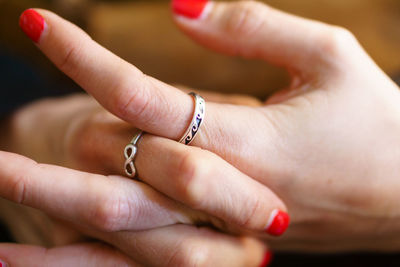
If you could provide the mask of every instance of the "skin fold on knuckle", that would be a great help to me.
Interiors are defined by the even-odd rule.
[[[12,179],[11,178],[9,186],[11,194],[11,200],[19,204],[26,204],[26,200],[28,195],[29,181],[30,180],[29,175],[32,172],[36,172],[38,168],[42,168],[43,166],[32,160],[28,159],[18,159],[16,165],[20,166],[24,166],[24,172],[17,171]]]
[[[89,214],[86,219],[89,224],[90,225],[103,232],[115,232],[123,230],[127,227],[128,222],[130,221],[131,215],[131,208],[127,200],[119,196],[120,194],[115,189],[109,192],[105,192],[102,196],[95,200],[93,212]]]
[[[176,168],[175,177],[175,181],[177,188],[177,193],[184,203],[188,204],[191,208],[200,209],[204,208],[205,204],[205,200],[206,194],[205,190],[207,186],[207,179],[210,179],[210,164],[213,163],[209,161],[207,156],[204,152],[199,149],[194,151],[190,151],[186,150],[182,153],[181,153],[178,167]]]
[[[115,88],[110,98],[110,105],[116,115],[122,119],[132,122],[139,121],[151,121],[153,112],[150,108],[156,106],[151,104],[154,100],[154,96],[150,95],[151,90],[149,89],[150,83],[148,76],[140,72],[139,74],[136,73],[132,74],[130,78],[126,78],[119,81],[113,86]]]
[[[267,212],[263,212],[263,208],[265,204],[262,199],[262,198],[257,195],[253,195],[246,198],[248,199],[242,203],[246,203],[244,209],[240,213],[240,217],[239,215],[237,223],[241,228],[249,229],[264,230],[265,225],[267,224],[268,214]]]
[[[19,204],[25,204],[26,197],[27,191],[26,193],[27,183],[27,179],[25,174],[20,174],[16,176],[17,177],[13,180],[13,184],[10,186],[12,194],[11,200]]]
[[[69,76],[76,79],[80,73],[79,73],[81,62],[84,58],[85,51],[87,43],[93,40],[85,33],[82,38],[78,41],[72,42],[67,42],[63,44],[58,51],[60,54],[55,62],[55,64],[58,68]]]
[[[329,62],[339,60],[348,60],[349,54],[357,50],[357,49],[361,49],[356,38],[348,29],[336,26],[324,26],[320,33],[319,39],[317,43],[319,47],[320,52],[323,58],[327,57]]]

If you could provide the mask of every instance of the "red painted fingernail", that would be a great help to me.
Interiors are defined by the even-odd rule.
[[[39,13],[32,9],[27,9],[21,14],[19,22],[20,27],[29,38],[36,43],[38,42],[45,27],[45,23],[44,19]]]
[[[0,267],[8,267],[9,265],[3,261],[1,259],[0,261]]]
[[[272,260],[273,256],[273,254],[269,251],[267,251],[264,255],[264,257],[260,265],[258,266],[263,267],[265,267],[269,265]]]
[[[190,18],[195,19],[200,17],[208,2],[208,0],[173,0],[172,3],[172,9],[175,14],[181,15]]]
[[[285,212],[275,209],[277,210],[273,210],[270,216],[270,218],[266,228],[266,232],[270,234],[275,236],[279,236],[283,234],[285,232],[289,225],[290,219],[289,215]]]

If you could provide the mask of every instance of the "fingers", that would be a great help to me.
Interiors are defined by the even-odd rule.
[[[280,235],[286,230],[289,222],[285,206],[279,198],[265,186],[239,171],[221,158],[208,151],[193,147],[183,145],[168,139],[145,134],[139,141],[137,154],[135,160],[135,167],[141,180],[174,199],[176,199],[192,208],[203,211],[232,224],[258,231],[266,231],[271,234]],[[102,173],[118,173],[125,176],[123,151],[133,134],[131,129],[117,130],[122,126],[117,124],[114,118],[109,118],[105,114],[90,123],[85,124],[91,126],[80,131],[84,134],[77,134],[70,146],[77,151],[73,153],[78,160],[81,169],[87,170],[88,166],[99,166],[100,162],[111,163],[108,169],[104,169]],[[250,160],[253,155],[250,150],[249,154],[243,153],[235,153]],[[108,130],[101,126],[104,122],[112,127]]]
[[[62,218],[69,221],[82,224],[103,231],[139,230],[179,223],[190,223],[195,219],[202,219],[198,213],[190,211],[178,203],[162,195],[153,189],[142,183],[135,182],[129,179],[116,176],[108,177],[81,172],[54,166],[38,164],[24,157],[9,153],[0,152],[0,196],[9,200],[39,209],[53,216]]]
[[[40,16],[42,25],[40,37],[36,39],[39,48],[63,71],[97,99],[104,107],[120,118],[147,132],[175,140],[180,139],[192,120],[194,108],[193,98],[179,90],[147,76],[142,74],[138,69],[114,55],[93,41],[80,29],[49,11],[39,10],[40,14],[33,10],[26,10],[21,17],[22,27],[26,32],[32,29]],[[207,103],[206,118],[193,144],[212,151],[226,159],[233,159],[231,163],[240,162],[243,153],[237,155],[237,151],[244,151],[249,144],[237,141],[251,135],[256,131],[262,131],[269,132],[270,125],[263,114],[253,108],[240,106]],[[37,14],[33,23],[30,19],[32,13]],[[249,124],[249,116],[253,123]]]
[[[109,234],[104,232],[99,238],[109,243],[113,244],[127,254],[132,256],[138,262],[146,266],[252,266],[260,266],[266,256],[270,255],[267,251],[265,245],[259,241],[251,238],[230,236],[205,228],[197,228],[193,226],[183,225],[175,225],[139,232],[125,232]]]
[[[6,262],[8,267],[22,267],[29,266],[33,267],[52,266],[64,267],[77,266],[93,267],[102,266],[140,266],[133,261],[133,260],[114,249],[106,245],[98,243],[77,244],[68,246],[58,247],[47,249],[43,247],[39,247],[27,245],[5,244],[0,244],[0,257],[4,263]],[[3,265],[0,265],[1,267],[7,267]]]
[[[194,108],[193,98],[177,89],[145,75],[132,65],[124,61],[96,43],[83,31],[49,11],[39,10],[40,14],[35,13],[43,19],[44,26],[37,45],[49,58],[58,67],[91,94],[107,109],[120,118],[147,132],[175,140],[180,139],[192,120]],[[194,144],[212,150],[217,148],[216,144],[251,133],[252,129],[248,129],[248,118],[243,116],[243,109],[232,105],[224,106],[212,103],[207,103],[207,111],[206,118],[196,139]],[[32,24],[28,15],[37,11],[29,10],[21,15],[22,28],[32,29]],[[249,116],[253,116],[254,120],[259,119],[264,120],[266,116],[260,116],[259,112],[253,110]],[[232,142],[228,147],[234,150],[239,142]],[[230,129],[229,133],[223,131],[222,129]],[[218,151],[223,155],[224,151]]]
[[[175,21],[181,29],[196,40],[204,45],[220,52],[252,58],[260,58],[277,65],[282,66],[305,75],[316,73],[322,64],[330,64],[329,56],[336,53],[341,49],[351,49],[350,46],[341,43],[341,39],[355,39],[344,30],[317,22],[295,16],[279,11],[259,2],[250,1],[219,2],[199,0],[188,1],[180,0],[172,0]],[[205,4],[198,6],[200,2]]]
[[[276,195],[265,186],[245,175],[211,152],[194,147],[185,146],[170,140],[154,136],[144,135],[140,141],[135,163],[140,179],[169,196],[180,201],[193,209],[202,211],[215,216],[229,223],[248,229],[258,231],[265,231],[273,235],[282,235],[288,226],[289,221],[285,205]]]
[[[98,100],[101,104],[114,114],[123,119],[146,131],[173,139],[179,139],[192,118],[193,108],[193,99],[185,93],[146,75],[132,65],[118,57],[92,40],[85,32],[69,22],[46,10],[38,10],[40,14],[31,9],[24,12],[21,16],[20,23],[23,30],[30,36],[32,29],[40,32],[39,37],[33,39],[45,55],[62,71]],[[177,127],[169,127],[173,122]]]

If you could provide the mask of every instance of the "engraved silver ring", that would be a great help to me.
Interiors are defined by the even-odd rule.
[[[183,144],[188,145],[194,140],[200,129],[200,127],[204,119],[205,115],[205,100],[199,95],[193,92],[189,93],[189,95],[190,95],[194,98],[195,106],[192,120],[184,134],[179,141],[179,142]]]
[[[205,116],[205,100],[199,95],[193,92],[189,93],[193,98],[195,104],[194,110],[193,117],[187,129],[184,134],[179,141],[179,142],[183,144],[188,145],[194,140],[199,131]],[[137,173],[134,161],[138,150],[137,145],[138,142],[145,132],[139,131],[133,138],[131,142],[126,146],[124,150],[125,162],[124,166],[125,168],[125,172],[128,176],[133,178],[137,176]]]

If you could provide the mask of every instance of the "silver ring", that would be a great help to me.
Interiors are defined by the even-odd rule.
[[[125,147],[124,152],[125,159],[126,159],[124,167],[125,167],[125,172],[128,176],[133,178],[136,177],[137,172],[135,167],[134,162],[137,152],[137,144],[139,140],[143,135],[144,133],[143,131],[139,131],[133,138],[131,142]]]
[[[192,92],[188,94],[194,97],[195,105],[193,117],[191,122],[189,126],[182,137],[179,142],[186,145],[189,145],[195,138],[200,129],[200,127],[204,119],[205,115],[205,100],[199,95],[193,92]]]

